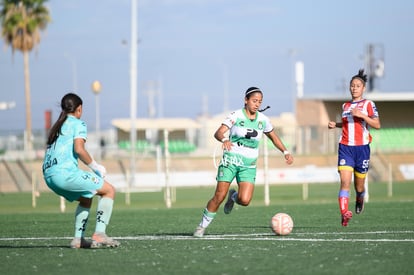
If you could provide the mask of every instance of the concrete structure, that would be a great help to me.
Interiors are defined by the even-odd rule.
[[[135,123],[137,131],[137,141],[147,141],[152,144],[156,145],[163,141],[165,129],[169,131],[169,140],[183,140],[196,145],[198,154],[207,155],[211,155],[219,144],[214,138],[214,133],[228,114],[224,113],[213,116],[201,116],[194,120],[187,118],[170,118],[148,119],[137,119]],[[294,144],[296,124],[294,114],[290,113],[283,113],[278,117],[269,117],[278,135],[288,144]],[[131,129],[131,119],[113,119],[112,124],[116,129],[118,142],[129,140],[129,133]]]
[[[330,153],[335,152],[340,129],[328,131],[327,125],[330,120],[336,121],[340,121],[342,110],[342,104],[350,100],[350,95],[320,95],[322,96],[305,97],[296,99],[296,118],[298,129],[296,140],[297,142],[297,152],[301,154]],[[366,92],[365,97],[374,101],[380,114],[381,124],[381,129],[396,128],[414,128],[414,92],[398,93]]]
[[[169,137],[171,140],[178,139],[185,140],[196,143],[196,130],[201,128],[202,125],[193,120],[188,118],[161,118],[159,119],[136,119],[135,123],[137,132],[137,140],[148,140],[157,143],[163,140],[164,129],[169,131]],[[117,129],[118,141],[129,140],[129,134],[131,130],[131,119],[112,119],[112,125]]]

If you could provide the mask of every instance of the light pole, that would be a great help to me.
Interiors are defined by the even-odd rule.
[[[128,188],[126,195],[126,204],[129,205],[130,203],[130,187],[135,184],[136,156],[136,151],[135,153],[137,135],[136,132],[136,122],[137,102],[138,72],[138,48],[137,44],[138,40],[138,0],[131,0],[131,32],[130,55],[130,119],[131,123],[130,136],[130,145],[131,151],[130,166],[130,170],[127,188]]]
[[[77,77],[77,64],[75,59],[70,55],[66,53],[64,53],[65,58],[71,63],[72,67],[72,72],[73,92],[78,92]]]
[[[96,115],[96,126],[95,131],[96,129],[96,135],[98,143],[97,158],[99,161],[101,158],[101,147],[100,132],[99,107],[99,95],[101,91],[101,83],[98,81],[94,81],[92,84],[92,90],[95,95]]]
[[[368,76],[368,91],[371,92],[377,88],[374,84],[376,79],[378,78],[382,78],[384,74],[384,46],[381,44],[368,44],[367,49],[367,51],[365,59],[366,65],[365,64],[367,74]]]

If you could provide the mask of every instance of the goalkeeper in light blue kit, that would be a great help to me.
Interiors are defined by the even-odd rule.
[[[238,110],[233,112],[223,121],[221,126],[217,130],[214,135],[217,140],[222,142],[223,156],[218,168],[217,177],[216,175],[217,185],[214,195],[208,202],[206,207],[203,212],[202,218],[193,235],[195,237],[203,237],[206,229],[216,216],[216,212],[228,193],[228,198],[224,208],[224,213],[229,215],[235,203],[244,206],[249,205],[253,195],[256,176],[256,165],[259,152],[259,146],[263,133],[272,141],[273,145],[283,153],[287,164],[293,164],[293,157],[276,134],[268,117],[263,114],[259,109],[262,103],[263,97],[262,91],[258,88],[254,87],[250,87],[245,93],[244,104],[244,108]],[[235,177],[238,185],[238,191],[233,189],[229,191],[230,184]],[[225,135],[229,130],[229,138]]]
[[[111,184],[104,180],[106,169],[101,165],[97,164],[84,147],[87,137],[87,126],[80,118],[82,114],[82,99],[77,95],[73,93],[68,93],[61,100],[61,108],[62,110],[58,119],[52,127],[48,135],[46,152],[43,163],[43,174],[46,184],[57,194],[64,197],[70,202],[79,201],[75,214],[75,233],[70,245],[73,248],[86,248],[115,247],[119,246],[119,242],[106,235],[106,228],[109,223],[112,213],[115,194],[115,189]],[[96,227],[91,241],[85,239],[84,234],[87,224],[92,201],[94,195],[101,196],[97,206]],[[88,165],[93,172],[81,170],[78,166],[78,159]]]

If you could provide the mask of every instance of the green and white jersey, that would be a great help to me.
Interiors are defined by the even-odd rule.
[[[256,117],[253,121],[247,117],[245,109],[244,108],[233,112],[224,120],[222,124],[226,125],[230,130],[229,138],[233,146],[230,151],[225,151],[223,154],[222,164],[226,166],[230,164],[245,167],[256,167],[257,157],[258,159],[260,141],[264,133],[272,132],[273,127],[268,117],[259,112],[256,113]]]
[[[45,155],[43,165],[43,172],[45,177],[54,175],[58,173],[71,173],[78,170],[78,156],[74,150],[74,140],[77,138],[87,139],[87,127],[85,122],[71,115],[68,115],[61,128],[61,133],[53,144],[48,146]]]

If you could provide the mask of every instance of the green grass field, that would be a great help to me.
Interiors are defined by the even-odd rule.
[[[65,214],[59,212],[59,198],[51,193],[42,193],[37,200],[37,207],[32,209],[31,194],[0,194],[0,274],[355,274],[411,274],[414,267],[414,183],[394,183],[392,197],[387,197],[387,185],[383,183],[369,184],[370,197],[363,214],[354,216],[347,228],[341,226],[336,199],[338,186],[334,184],[309,186],[309,200],[302,201],[302,190],[300,185],[271,187],[271,206],[265,206],[263,202],[263,187],[257,186],[254,199],[249,207],[236,206],[231,215],[223,215],[222,208],[203,239],[192,238],[192,234],[201,217],[201,212],[215,187],[176,189],[176,200],[170,210],[165,207],[162,192],[131,194],[131,205],[125,205],[125,194],[118,193],[111,223],[106,232],[121,241],[121,247],[113,249],[70,249],[68,245],[72,238],[75,203],[68,203]],[[277,212],[287,212],[293,217],[295,225],[293,232],[287,236],[272,235],[269,225],[270,218]],[[91,215],[87,235],[92,235],[94,227],[94,215]]]

